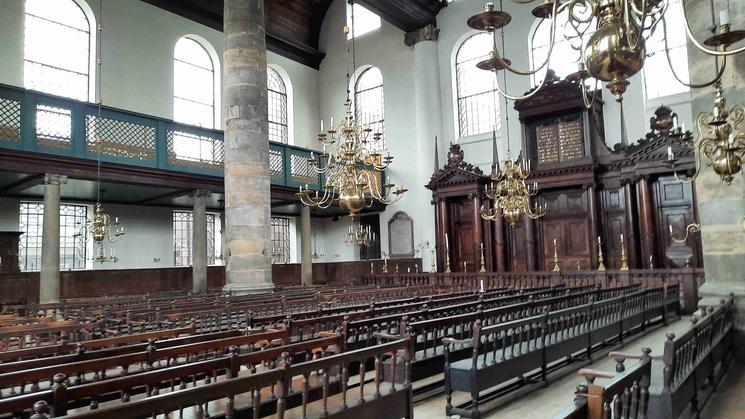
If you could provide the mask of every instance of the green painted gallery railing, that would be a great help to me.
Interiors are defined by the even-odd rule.
[[[96,160],[100,152],[101,161],[188,173],[223,177],[224,144],[222,131],[187,125],[160,118],[107,107],[99,108],[96,104],[72,100],[25,89],[0,84],[0,148],[11,149],[85,159]],[[295,188],[307,184],[312,189],[321,190],[322,179],[307,162],[311,149],[271,142],[269,153],[271,181],[273,185]]]

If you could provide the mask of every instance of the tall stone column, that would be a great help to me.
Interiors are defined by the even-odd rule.
[[[312,244],[311,240],[312,230],[311,224],[310,209],[308,206],[302,205],[301,214],[301,285],[313,285],[312,268]]]
[[[270,259],[266,255],[271,248],[269,155],[266,62],[266,44],[263,0],[224,0],[224,31],[226,42],[223,58],[223,95],[225,122],[225,198],[227,263],[226,268],[226,290],[232,293],[241,294],[264,291],[273,288]]]
[[[438,48],[437,42],[439,30],[431,25],[413,32],[407,33],[405,37],[406,46],[413,46],[414,52],[414,106],[416,126],[417,166],[419,173],[419,179],[427,179],[431,176],[432,158],[435,152],[434,137],[438,136],[442,140],[442,114]],[[436,238],[433,227],[436,221],[433,212],[422,212],[419,217],[421,239],[414,239],[422,243],[426,241],[436,246]],[[406,198],[426,202],[430,200],[429,191],[424,188],[413,188],[412,193],[419,195]],[[421,255],[422,261],[422,271],[426,265],[431,266],[431,253],[423,251]],[[444,270],[444,258],[442,264]]]
[[[208,190],[197,190],[192,193],[193,201],[193,216],[192,239],[192,290],[195,294],[207,292],[207,268],[208,262],[207,233],[206,200],[210,193]]]
[[[738,331],[737,344],[745,343],[745,252],[745,232],[742,225],[745,214],[745,199],[742,192],[745,188],[743,174],[739,173],[730,185],[722,182],[712,169],[704,165],[695,183],[695,189],[701,226],[705,276],[705,284],[700,288],[701,304],[717,304],[719,300],[734,292],[737,306],[735,326]],[[722,77],[722,82],[728,108],[735,104],[745,105],[745,52],[728,58],[727,68]],[[709,0],[685,0],[684,4],[688,13],[693,34],[701,41],[711,35],[712,21]],[[692,43],[688,41],[690,79],[698,83],[711,79],[715,72],[715,62],[713,58],[698,51]],[[694,119],[702,112],[713,112],[714,88],[709,88],[691,90],[692,108]],[[728,1],[731,29],[745,29],[745,1]],[[721,10],[728,6],[725,0],[714,0],[714,11]],[[744,351],[736,351],[742,357]]]
[[[54,303],[59,302],[61,289],[60,278],[60,197],[61,185],[67,184],[67,176],[46,174],[44,178],[44,201],[41,266],[40,279],[40,288],[39,303]]]

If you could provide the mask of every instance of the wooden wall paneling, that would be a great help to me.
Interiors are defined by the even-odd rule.
[[[679,239],[685,235],[686,227],[696,220],[693,195],[691,184],[677,181],[671,176],[659,178],[653,185],[654,193],[656,236],[655,244],[658,256],[657,260],[661,263],[660,267],[675,267],[665,255],[667,248],[673,243],[669,235],[669,226],[672,225],[675,237]],[[693,253],[691,260],[691,267],[702,267],[700,234],[691,234],[686,244],[692,249]]]
[[[476,257],[473,243],[482,240],[476,237],[474,229],[474,216],[473,201],[466,198],[455,202],[451,205],[453,218],[451,231],[455,237],[455,258],[451,259],[451,267],[453,271],[460,272],[464,271],[464,261],[467,265],[467,271],[473,272],[476,264]],[[475,270],[479,270],[477,266]]]
[[[601,236],[603,243],[604,263],[608,269],[620,267],[620,255],[617,251],[617,238],[626,231],[627,219],[627,215],[626,208],[628,204],[628,187],[621,187],[619,188],[611,188],[602,190],[603,220],[603,229]],[[597,269],[597,260],[594,266]],[[596,247],[598,242],[595,242]]]
[[[656,236],[655,229],[654,200],[652,193],[652,180],[648,177],[644,176],[639,178],[637,184],[638,202],[639,224],[639,240],[641,251],[641,266],[648,267],[648,263],[650,256],[657,260],[655,241]]]
[[[587,202],[588,216],[590,224],[590,230],[587,236],[587,243],[589,250],[589,259],[587,262],[587,266],[591,266],[597,264],[598,256],[597,246],[595,245],[597,236],[599,235],[599,216],[597,200],[598,201],[596,186],[592,185],[586,185],[585,193]]]

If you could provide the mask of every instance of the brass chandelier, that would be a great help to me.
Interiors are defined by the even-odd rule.
[[[345,237],[345,243],[352,246],[361,247],[369,247],[374,245],[376,241],[376,234],[371,229],[370,225],[363,226],[359,224],[355,227],[354,225],[350,225],[347,233]]]
[[[700,113],[696,122],[697,136],[696,140],[689,138],[682,145],[693,149],[696,153],[694,174],[686,179],[679,179],[676,169],[677,159],[672,149],[668,147],[668,157],[665,163],[673,169],[673,173],[676,179],[690,183],[694,181],[700,172],[702,155],[706,165],[711,167],[724,183],[731,184],[734,175],[741,171],[743,159],[745,155],[745,135],[740,126],[745,119],[745,108],[741,105],[734,105],[727,109],[721,82],[717,81],[714,85],[716,92],[713,111]]]
[[[407,190],[403,184],[394,184],[383,174],[393,160],[389,150],[372,150],[372,144],[377,144],[383,134],[377,132],[372,134],[372,129],[357,121],[355,117],[350,96],[350,81],[349,60],[347,60],[347,99],[345,103],[345,115],[341,122],[335,126],[331,117],[331,129],[323,133],[323,121],[318,139],[324,150],[317,158],[313,151],[307,161],[315,172],[324,175],[325,181],[322,194],[301,186],[297,194],[303,204],[312,207],[327,208],[336,202],[352,219],[362,210],[373,205],[376,201],[387,205],[398,201]],[[351,12],[352,33],[351,42],[347,41],[346,51],[348,58],[352,52],[352,68],[356,66],[354,51],[354,7],[348,7]],[[343,30],[345,38],[350,30],[346,25]]]
[[[570,40],[571,47],[579,53],[579,70],[568,77],[583,81],[594,78],[596,88],[599,81],[605,82],[617,101],[621,101],[629,83],[628,79],[642,69],[646,57],[645,42],[661,27],[665,31],[665,16],[672,0],[572,0],[568,1],[544,0],[542,4],[533,9],[532,14],[538,19],[549,19],[550,26],[549,47],[545,61],[539,63],[531,70],[522,70],[512,67],[510,61],[501,56],[497,43],[498,29],[504,39],[504,29],[512,19],[510,14],[502,10],[495,10],[494,4],[490,2],[485,4],[483,11],[469,18],[467,24],[472,28],[490,33],[495,37],[491,58],[478,64],[479,68],[495,71],[506,70],[518,75],[531,76],[550,66],[554,48],[559,38]],[[721,59],[745,51],[745,46],[727,52],[729,46],[745,39],[745,30],[731,30],[727,9],[721,12],[717,33],[702,43],[695,39],[691,31],[686,12],[683,6],[683,16],[688,39],[702,52]],[[514,96],[507,93],[497,81],[496,88],[501,95],[511,100],[525,99],[540,91],[546,80],[545,75],[537,88],[525,95]],[[567,23],[557,31],[556,16],[564,12],[568,13]],[[592,100],[587,99],[585,83],[579,83],[588,108]],[[511,0],[518,4],[528,4],[534,0]],[[703,87],[709,84],[694,87]]]
[[[543,217],[548,209],[547,205],[531,204],[531,198],[538,193],[537,183],[527,184],[525,180],[530,176],[530,166],[529,162],[522,165],[513,162],[510,149],[504,162],[504,167],[500,170],[498,162],[494,166],[490,176],[492,183],[485,191],[486,196],[494,202],[491,208],[485,209],[483,204],[480,212],[483,219],[492,220],[503,217],[512,227],[525,216],[532,219],[537,219]]]

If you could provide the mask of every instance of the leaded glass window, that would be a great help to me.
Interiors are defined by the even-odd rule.
[[[91,25],[81,7],[74,0],[26,0],[25,7],[24,52],[24,86],[30,89],[83,101],[89,100],[89,86],[91,35]]]
[[[76,235],[80,228],[87,220],[87,206],[83,205],[61,204],[60,209],[60,270],[79,269],[84,269],[86,265],[86,245],[83,237]],[[30,271],[41,270],[41,257],[43,230],[43,224],[44,206],[42,202],[21,202],[19,212],[19,230],[25,233],[20,237],[19,248],[19,265],[22,271]]]
[[[214,66],[209,53],[199,42],[188,37],[182,37],[176,44],[174,54],[174,120],[184,123],[209,128],[215,128],[215,83]]]
[[[501,126],[499,96],[496,87],[494,73],[476,68],[476,64],[488,58],[492,47],[492,35],[485,33],[480,33],[471,36],[463,42],[456,55],[456,66],[455,70],[456,78],[459,137],[465,137],[489,132],[494,129],[499,130]]]
[[[290,224],[288,218],[280,217],[271,217],[272,237],[272,259],[273,263],[290,263]]]
[[[652,99],[687,92],[688,87],[680,83],[671,72],[670,63],[675,69],[675,73],[683,80],[689,80],[687,49],[687,36],[685,30],[682,7],[680,0],[671,0],[665,15],[665,27],[660,23],[651,37],[646,43],[647,56],[643,67],[646,93],[646,99]],[[665,51],[665,36],[669,51],[670,64]]]
[[[382,74],[378,68],[371,67],[361,72],[355,83],[354,90],[354,109],[356,121],[365,125],[372,130],[369,137],[368,150],[372,152],[386,150],[385,133],[384,96],[383,81]],[[373,141],[373,133],[381,133],[380,140]]]
[[[288,144],[288,114],[287,91],[285,83],[279,73],[274,69],[268,66],[267,71],[268,99],[268,106],[269,140],[285,144]]]
[[[173,234],[174,266],[188,266],[192,265],[193,236],[193,212],[189,211],[173,211]],[[219,233],[216,229],[216,225],[219,221],[219,214],[211,213],[206,213],[207,227],[207,242],[208,264],[212,265],[216,264],[218,255],[221,251],[221,238]]]

